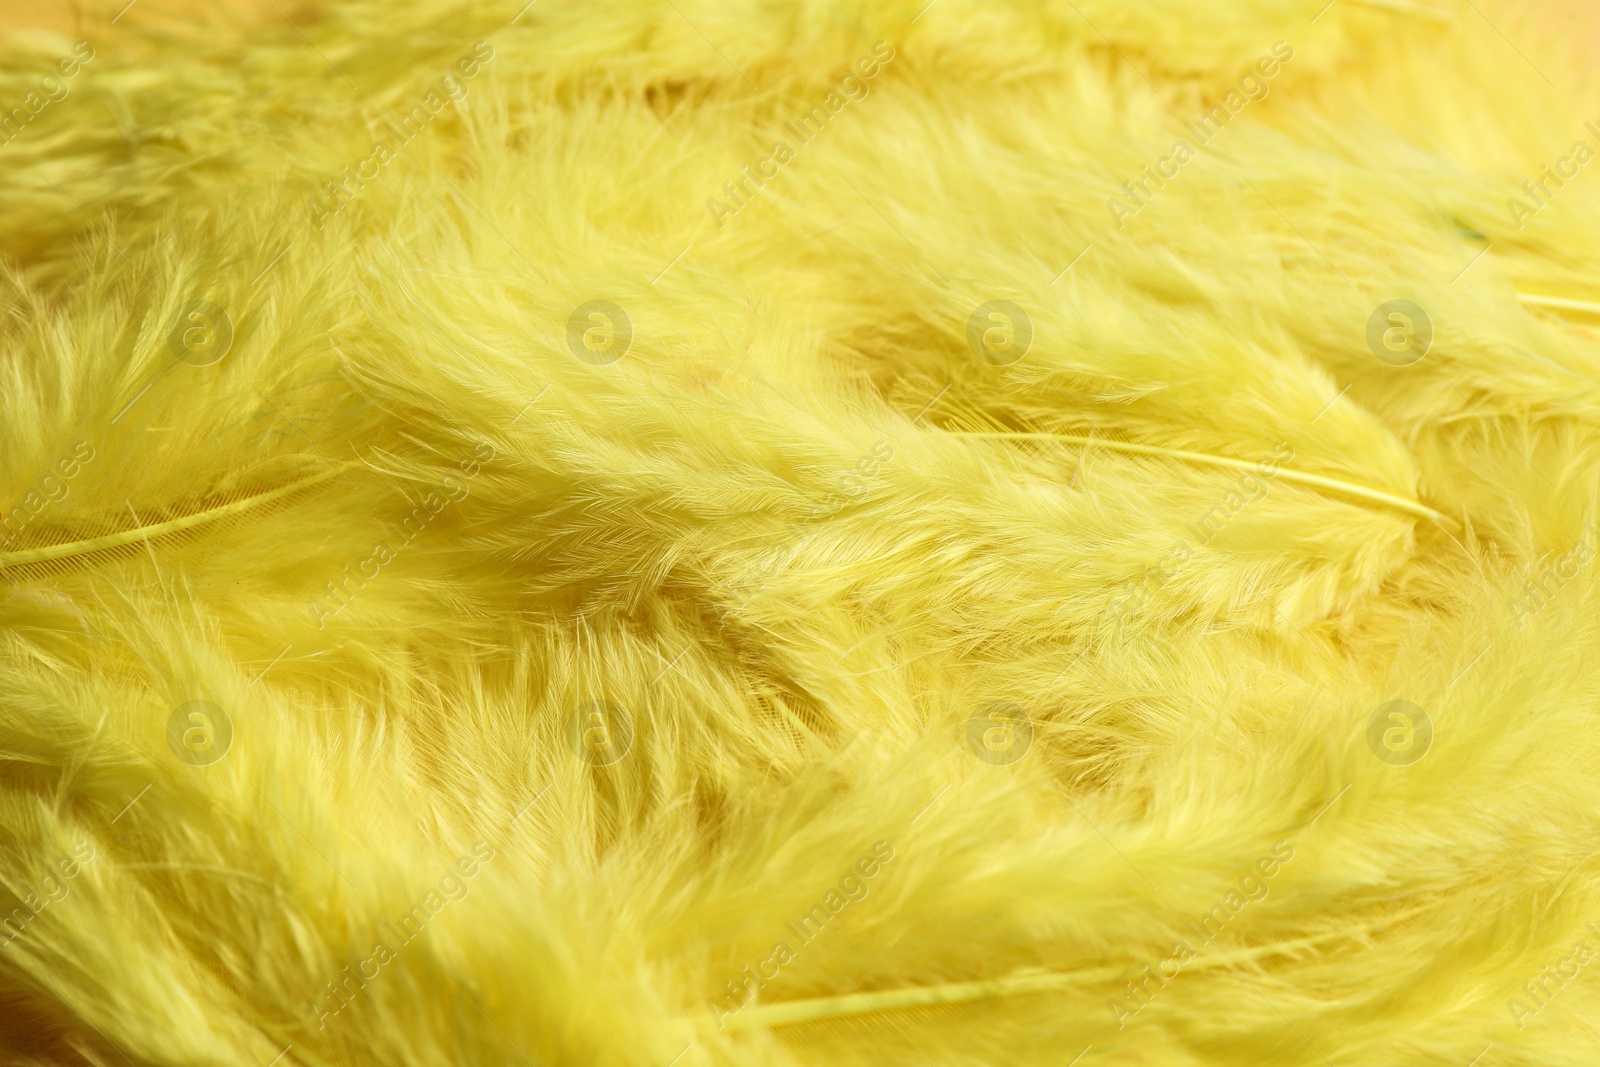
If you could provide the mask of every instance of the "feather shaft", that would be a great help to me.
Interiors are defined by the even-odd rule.
[[[1254,471],[1260,464],[1234,458],[1079,435],[1048,433],[964,432],[951,431],[951,436],[974,438],[1055,440],[1104,447],[1118,451],[1169,458],[1248,471]],[[1452,532],[1459,532],[1462,528],[1458,521],[1417,501],[1340,480],[1279,467],[1275,477],[1301,484],[1329,490],[1398,509],[1411,515],[1431,521]]]
[[[0,568],[50,561],[120,547],[147,539],[184,531],[270,503],[300,490],[324,482],[338,472],[325,471],[283,486],[197,513],[116,533],[92,538],[0,554]]]

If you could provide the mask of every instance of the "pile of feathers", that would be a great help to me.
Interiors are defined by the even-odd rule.
[[[1575,1067],[1600,1061],[1600,565],[1600,97],[1575,33],[1484,0],[813,0],[787,5],[744,0],[320,0],[175,17],[153,2],[0,41],[0,1059],[15,1065],[771,1065],[1397,1065]]]

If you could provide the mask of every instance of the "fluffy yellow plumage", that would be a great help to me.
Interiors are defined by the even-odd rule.
[[[1595,844],[1600,420],[1600,106],[1577,51],[1505,8],[1437,0],[1001,3],[371,3],[360,0],[177,23],[137,7],[58,33],[10,33],[0,80],[0,539],[0,1051],[24,1064],[1197,1064],[1592,1065],[1600,1056],[1600,863]]]

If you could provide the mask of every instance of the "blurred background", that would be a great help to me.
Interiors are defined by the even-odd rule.
[[[1418,3],[1453,12],[1460,18],[1488,18],[1520,51],[1536,53],[1568,48],[1591,60],[1600,57],[1600,2],[1587,0],[1413,0]],[[0,0],[0,31],[36,28],[71,34],[76,29],[105,23],[122,12],[124,17],[159,15],[169,17],[223,8],[278,20],[293,15],[305,0],[132,0],[49,0]],[[1309,12],[1320,6],[1322,0],[1303,0]],[[1500,71],[1484,71],[1485,78],[1499,77]],[[859,0],[863,4],[880,3],[884,0]],[[508,10],[521,5],[505,0]]]
[[[107,21],[128,5],[126,0],[102,3],[98,0],[0,0],[0,29],[43,28],[69,33],[81,23],[86,25]],[[233,9],[257,9],[273,15],[272,0],[135,0],[134,9],[142,8],[173,14],[226,6]],[[279,6],[289,9],[283,0],[278,0]]]
[[[1519,12],[1555,34],[1568,35],[1571,43],[1593,55],[1600,53],[1600,5],[1591,0],[1453,0],[1434,0],[1434,6],[1456,10],[1467,16],[1474,16],[1473,6],[1489,14]],[[103,3],[98,0],[0,0],[0,28],[40,27],[69,33],[81,22],[86,24],[110,19],[127,6],[127,0],[113,0]],[[275,6],[287,12],[300,5],[290,0],[135,0],[133,7],[168,13],[178,13],[223,7],[239,10],[255,10],[276,17]],[[1314,10],[1313,0],[1306,0],[1309,9]]]

